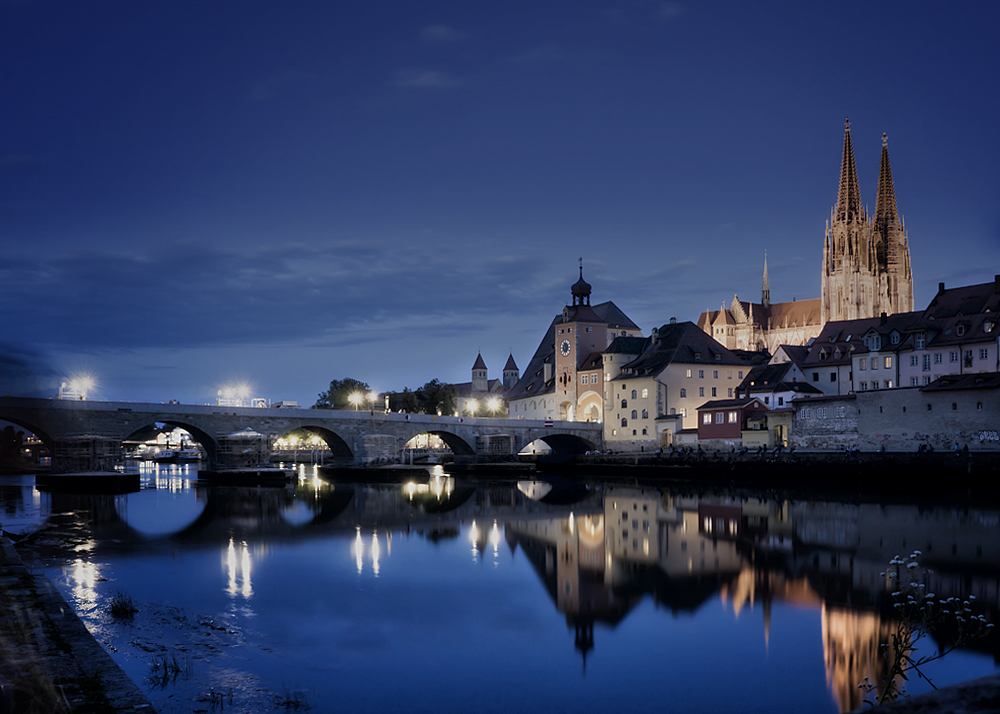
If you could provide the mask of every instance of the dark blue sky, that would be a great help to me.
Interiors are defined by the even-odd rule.
[[[475,3],[435,2],[52,3],[0,0],[0,246],[0,309],[3,391],[56,390],[59,379],[82,370],[94,374],[99,398],[209,403],[223,383],[246,379],[260,396],[311,404],[332,378],[356,377],[381,390],[417,386],[432,378],[464,382],[479,349],[497,377],[510,350],[523,368],[552,317],[567,301],[580,256],[596,302],[612,299],[645,331],[674,317],[686,321],[734,296],[758,300],[764,250],[768,255],[772,300],[819,297],[823,228],[836,197],[845,116],[850,118],[863,199],[874,207],[882,131],[888,132],[897,199],[910,236],[916,304],[924,306],[941,281],[954,285],[990,281],[1000,266],[999,4],[898,2],[785,3],[608,1]]]

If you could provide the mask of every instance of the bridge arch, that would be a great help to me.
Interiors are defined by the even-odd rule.
[[[165,418],[161,420],[155,420],[131,429],[129,433],[123,437],[122,442],[127,441],[136,435],[159,423],[182,429],[191,434],[192,438],[204,448],[209,464],[216,464],[219,449],[217,439],[202,429],[188,421]]]
[[[435,436],[441,439],[451,450],[455,456],[474,456],[476,452],[474,446],[469,444],[466,440],[451,432],[440,429],[427,429],[414,432],[409,438],[411,439],[422,434],[427,434]]]
[[[599,449],[598,445],[592,441],[570,433],[545,433],[523,447],[525,448],[536,441],[542,441],[551,449],[553,456],[569,456],[583,454],[587,452]]]
[[[351,448],[346,440],[334,431],[325,427],[313,424],[303,424],[287,431],[289,433],[298,429],[302,429],[321,437],[330,449],[333,457],[338,458],[353,458],[354,454]]]

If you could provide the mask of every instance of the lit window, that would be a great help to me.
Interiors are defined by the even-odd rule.
[[[892,357],[887,355],[884,359],[884,368],[887,369],[891,369],[892,365]]]
[[[867,359],[865,358],[860,358],[859,363],[859,370],[862,371],[867,371]]]
[[[703,424],[711,424],[711,414],[707,412],[703,414]]]
[[[642,398],[648,398],[648,389],[644,388],[642,391]]]
[[[731,423],[737,423],[738,413],[735,411],[731,411],[729,412],[728,413],[728,422]]]
[[[686,372],[686,377],[688,378],[692,378],[692,371],[691,369],[687,369]]]

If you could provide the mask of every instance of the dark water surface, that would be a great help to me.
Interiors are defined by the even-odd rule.
[[[39,493],[30,476],[0,479],[5,531],[35,533],[18,547],[25,559],[42,566],[99,641],[163,712],[311,710],[317,712],[840,712],[862,705],[861,679],[879,672],[877,651],[890,626],[884,572],[890,559],[921,549],[929,586],[945,596],[974,594],[986,617],[994,618],[1000,587],[1000,512],[989,509],[770,500],[732,494],[690,495],[654,485],[590,482],[586,488],[513,481],[472,483],[431,474],[419,484],[328,484],[303,471],[298,486],[283,489],[200,487],[193,467],[145,469],[142,492],[121,496],[79,496]],[[995,672],[995,640],[952,653],[928,670],[938,687]],[[130,598],[140,610],[131,623],[112,619],[107,605],[118,592]],[[907,689],[915,694],[928,688],[912,680]]]

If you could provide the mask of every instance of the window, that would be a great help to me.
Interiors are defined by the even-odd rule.
[[[810,409],[806,408],[803,408],[800,413],[801,418],[804,419],[809,419],[810,417]]]
[[[951,351],[950,354],[950,361],[951,363],[955,363],[959,361],[958,357],[959,353],[956,351]]]
[[[711,390],[711,395],[712,397],[716,397],[717,395],[717,389],[716,387],[712,387]]]
[[[910,358],[910,366],[917,366],[919,361],[919,359],[917,355],[911,355]],[[926,355],[924,356],[925,360],[929,358]]]
[[[926,344],[926,337],[924,333],[918,333],[915,337],[915,345],[917,349],[924,349]]]
[[[628,423],[627,418],[622,418],[621,421],[621,426],[623,427],[627,427]]]
[[[778,396],[778,406],[783,406],[784,402],[783,397]]]
[[[633,389],[631,393],[631,397],[632,399],[636,399],[637,397],[637,391]]]
[[[722,357],[720,353],[716,353],[718,354],[715,354],[714,358],[716,362],[721,362],[721,359]]]
[[[744,374],[743,370],[739,370],[738,373],[738,378],[743,380]]]
[[[737,423],[738,417],[738,412],[734,411],[730,411],[728,414],[728,423]]]
[[[860,391],[864,391],[868,389],[868,382],[866,381],[861,381],[859,384],[859,389]]]
[[[707,425],[712,423],[711,422],[711,413],[707,412],[706,411],[703,415],[703,424]]]
[[[688,378],[692,378],[692,371],[691,369],[687,369],[686,372],[686,377]]]
[[[627,399],[622,399],[621,402],[621,408],[623,408],[623,409],[627,408]]]
[[[820,407],[816,409],[817,413],[817,418],[821,419],[825,419],[827,415],[827,411],[825,407]]]
[[[979,358],[980,360],[984,360],[988,358],[988,349],[982,347],[979,351]]]
[[[720,411],[715,413],[715,422],[716,424],[720,424],[724,423],[725,413]]]
[[[923,385],[926,385],[930,384],[931,378],[928,376],[924,376],[923,379]]]
[[[959,336],[963,336],[965,333],[965,325],[959,323],[956,327],[956,334]]]
[[[891,336],[891,343],[894,344],[899,344],[900,340],[900,334],[896,332],[893,332]]]
[[[865,358],[860,358],[859,363],[859,370],[862,371],[867,371],[867,359]]]
[[[952,411],[957,411],[957,403],[952,403]]]
[[[887,355],[884,359],[884,368],[887,369],[891,369],[892,367],[892,357]]]
[[[941,364],[942,362],[942,353],[935,353],[934,356],[934,364]]]
[[[586,328],[586,333],[591,333],[593,332],[593,328],[589,326],[587,327]]]
[[[922,361],[922,367],[923,371],[929,371],[931,368],[931,358],[929,354],[924,354]]]
[[[679,412],[682,417],[686,419],[687,413],[687,408],[680,408]]]
[[[642,418],[644,419],[648,418],[648,411],[647,409],[643,409],[642,412]]]
[[[584,384],[589,384],[589,375],[582,375],[581,378],[581,383]]]
[[[817,382],[819,381],[819,373],[817,372],[813,372],[812,375],[812,381]]]
[[[832,382],[836,382],[837,380],[837,372],[832,372],[830,375],[830,381]]]
[[[733,398],[733,391],[734,391],[732,387],[728,388],[728,396],[729,398]]]
[[[635,436],[637,435],[636,430],[637,429],[633,429],[632,431],[632,435]]]
[[[965,350],[963,356],[963,365],[966,367],[972,367],[973,350]]]
[[[644,428],[642,430],[642,435],[647,435],[647,430],[648,429]]]
[[[874,335],[869,338],[869,342],[868,347],[873,351],[878,351],[881,346],[881,337],[878,335]]]
[[[696,351],[694,357],[696,361],[701,361],[701,353]]]
[[[732,370],[728,370],[727,373],[727,379],[731,380],[733,378],[733,374]]]
[[[871,369],[874,370],[878,370],[879,366],[878,365],[878,358],[876,357],[872,357],[870,361]]]
[[[718,370],[714,370],[713,373],[713,379],[718,379],[719,377],[719,372]]]
[[[885,381],[884,382],[884,388],[889,389],[891,389],[893,385],[892,380],[887,380]]]
[[[919,386],[919,378],[917,377],[911,377],[911,386]]]
[[[648,398],[648,388],[644,388],[642,391],[642,398]]]
[[[686,398],[686,390],[685,388],[681,388],[680,391],[680,398]]]
[[[699,397],[703,397],[705,396],[704,391],[704,387],[699,387]]]
[[[993,330],[993,323],[989,321],[986,321],[983,326],[983,329],[985,333],[991,333]]]
[[[704,370],[699,370],[698,375],[699,379],[703,379],[704,377]]]
[[[637,419],[638,418],[638,414],[637,410],[632,410],[631,414],[631,418],[633,419]]]

